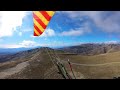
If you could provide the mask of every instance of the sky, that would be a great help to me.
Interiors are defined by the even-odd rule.
[[[49,23],[45,31],[41,36],[35,37],[33,35],[33,15],[32,11],[0,11],[0,48],[19,48],[23,47],[27,48],[41,46],[55,47],[68,46],[78,45],[84,43],[116,43],[120,41],[120,11],[56,11],[56,12]]]

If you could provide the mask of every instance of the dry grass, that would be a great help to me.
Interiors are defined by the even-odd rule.
[[[74,72],[78,79],[85,79],[83,78],[92,79],[106,79],[116,77],[120,75],[120,63],[113,63],[111,62],[120,62],[120,52],[113,52],[115,53],[100,54],[102,55],[86,56],[77,55],[67,54],[59,54],[59,57],[63,60],[67,60],[69,58],[71,62],[77,63],[80,64],[98,64],[111,63],[113,64],[111,64],[95,66],[86,66],[76,65],[72,65],[73,67]],[[20,58],[16,60],[9,62],[3,63],[5,64],[0,65],[0,72],[6,69],[14,67],[18,64],[22,62],[29,61],[29,66],[27,66],[24,70],[20,72],[15,74],[8,77],[6,78],[11,79],[63,79],[61,75],[59,74],[57,69],[53,66],[53,64],[50,60],[50,58],[47,53],[42,53],[39,52],[32,54],[28,57],[24,58]],[[68,65],[69,64],[65,64],[66,67],[69,73],[71,74],[70,69]]]
[[[43,53],[44,54],[40,54],[39,52],[34,55],[33,56],[31,60],[29,60],[29,64],[24,70],[20,72],[15,74],[8,77],[6,78],[9,79],[54,79],[61,78],[62,80],[62,76],[58,73],[58,69],[57,71],[56,69],[53,65],[53,64],[50,60],[49,56],[48,55]],[[54,73],[51,73],[52,72]]]
[[[100,55],[88,56],[74,55],[66,55],[68,56],[64,55],[60,55],[60,56],[63,60],[67,60],[67,58],[72,62],[84,64],[99,64],[106,63],[115,62],[119,62],[120,60],[120,52],[115,52],[113,53],[102,54]]]
[[[112,64],[108,64],[104,65],[92,66],[88,66],[76,65],[72,65],[74,70],[74,72],[79,72],[83,74],[84,76],[84,78],[93,79],[106,79],[115,77],[120,76],[120,52],[113,52],[115,53],[110,53],[98,55],[90,56],[73,55],[68,55],[67,58],[66,57],[65,54],[63,57],[61,54],[61,57],[64,61],[64,59],[65,57],[66,59],[65,60],[67,60],[68,57],[72,63],[73,62],[79,64],[89,64],[87,65],[94,64],[99,64],[110,63]],[[113,62],[119,62],[117,63],[112,63]],[[70,68],[67,66],[66,64],[67,68]]]

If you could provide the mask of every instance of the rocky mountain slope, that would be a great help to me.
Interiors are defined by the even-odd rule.
[[[100,54],[109,53],[113,52],[120,51],[120,44],[80,44],[82,45],[74,46],[67,47],[63,48],[60,48],[60,50],[63,50],[67,52],[79,54],[84,55],[96,55]]]
[[[119,71],[120,66],[120,62],[119,58],[120,54],[120,45],[118,44],[81,44],[83,45],[69,47],[63,48],[60,49],[62,50],[55,50],[55,51],[61,59],[62,63],[63,62],[67,69],[70,75],[72,76],[69,65],[66,62],[67,58],[68,59],[70,60],[73,67],[73,72],[74,70],[75,75],[78,79],[82,79],[89,78],[87,79],[107,78],[111,78],[116,77],[120,75],[120,69]],[[64,79],[57,68],[56,68],[52,62],[50,57],[45,48],[35,48],[37,49],[33,49],[25,51],[20,52],[15,54],[7,55],[1,55],[0,58],[1,63],[0,64],[0,79]],[[48,49],[52,51],[54,50],[50,48],[47,48]]]
[[[6,61],[7,60],[7,62],[0,63],[0,77],[1,79],[5,78],[10,79],[50,79],[48,78],[53,79],[63,79],[62,75],[60,74],[59,73],[58,69],[56,68],[50,60],[50,58],[48,54],[46,53],[45,48],[36,48],[38,49],[27,50],[29,51],[20,52],[16,54],[10,55],[3,58],[1,59],[7,59],[5,60],[2,61]]]

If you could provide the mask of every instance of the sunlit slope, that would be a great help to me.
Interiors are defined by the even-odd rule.
[[[78,72],[82,73],[83,76],[84,74],[84,78],[100,79],[102,78],[104,79],[116,77],[120,76],[120,52],[116,52],[112,53],[108,53],[99,55],[89,56],[73,55],[71,55],[67,56],[66,60],[69,58],[70,62],[71,61],[74,71],[74,72]],[[60,57],[65,58],[66,56],[62,56]]]
[[[24,52],[21,52],[11,56],[12,57],[10,61],[6,62],[0,64],[0,78],[14,79],[18,78],[16,79],[63,79],[63,77],[57,72],[59,72],[58,69],[55,68],[45,48],[41,48],[43,49],[35,49]],[[120,76],[120,52],[114,52],[97,55],[87,56],[83,55],[79,55],[70,53],[66,53],[63,51],[58,51],[54,50],[54,53],[56,53],[56,55],[60,57],[61,60],[64,64],[69,73],[71,73],[67,60],[68,59],[70,60],[73,68],[73,70],[77,78],[92,79],[99,79],[103,78],[103,79],[116,77],[119,76]],[[51,52],[53,53],[52,49]]]
[[[49,55],[46,53],[46,49],[44,48],[40,48],[42,49],[35,49],[23,52],[18,53],[12,58],[13,59],[7,62],[1,63],[0,64],[0,78],[15,79],[50,79],[48,78],[53,79],[60,79],[58,78],[62,79],[63,77],[57,72],[59,72],[54,66],[50,59]]]

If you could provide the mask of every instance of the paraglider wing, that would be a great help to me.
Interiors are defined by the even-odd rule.
[[[45,30],[51,19],[55,12],[56,11],[33,11],[33,15],[34,29],[34,36],[40,36]]]

